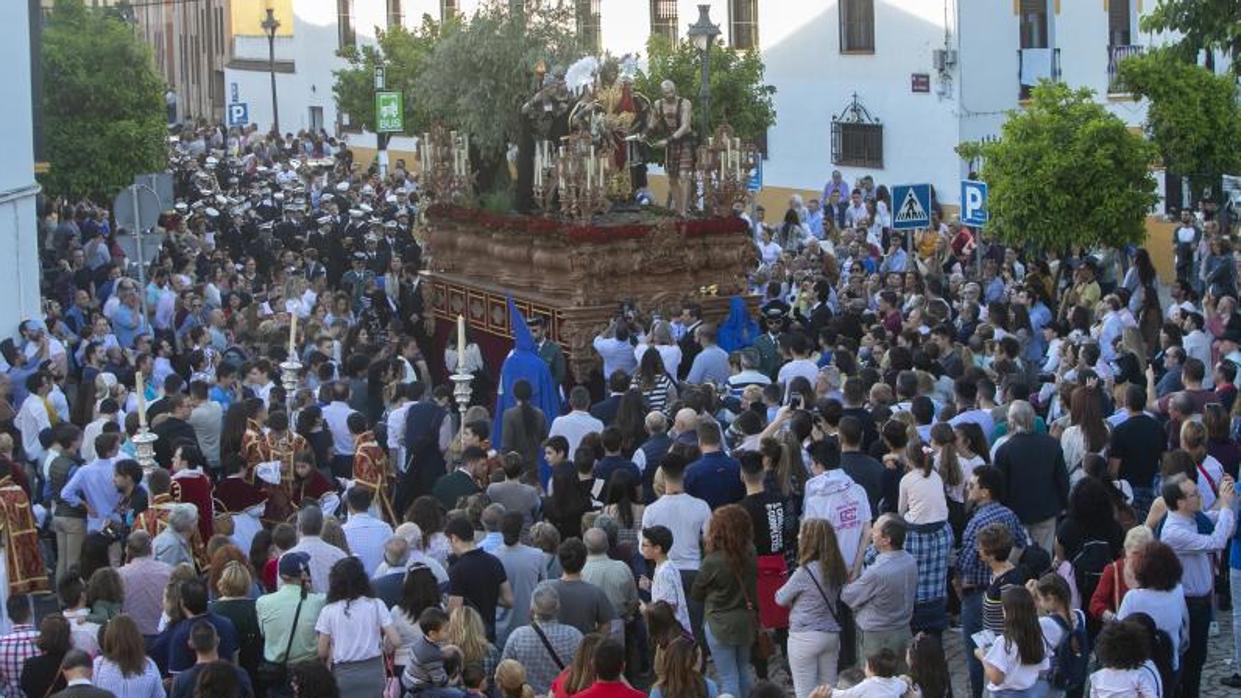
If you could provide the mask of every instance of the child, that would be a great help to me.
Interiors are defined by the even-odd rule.
[[[1020,571],[1009,562],[1009,557],[1013,544],[1012,534],[1004,524],[994,523],[982,527],[977,534],[977,550],[980,560],[989,566],[992,576],[992,580],[985,592],[983,600],[983,628],[999,635],[1004,631],[1005,623],[1002,611],[1002,594],[1010,588],[1020,586],[1022,580]]]
[[[867,658],[865,670],[866,679],[849,688],[835,690],[827,686],[822,686],[811,692],[810,698],[903,698],[909,686],[901,677],[897,676],[898,658],[895,652],[889,648],[884,648]]]
[[[1004,691],[1017,695],[1036,687],[1040,673],[1050,667],[1032,595],[1025,587],[1014,586],[1002,591],[1003,634],[988,648],[978,647],[974,655],[982,662],[987,683],[986,689],[994,694]],[[1036,695],[1044,695],[1036,690]]]
[[[1085,619],[1080,610],[1074,611],[1071,607],[1071,591],[1066,581],[1056,573],[1051,572],[1044,575],[1038,580],[1030,580],[1027,584],[1027,588],[1035,598],[1040,614],[1039,623],[1049,655],[1049,660],[1053,665],[1062,664],[1055,673],[1068,677],[1070,672],[1068,664],[1077,660],[1075,656],[1058,656],[1057,651],[1065,635],[1085,623]],[[1058,698],[1064,695],[1065,689],[1052,686],[1048,694],[1048,698]],[[1078,675],[1080,681],[1085,675],[1084,665]],[[1083,647],[1078,649],[1084,654],[1088,654]]]
[[[947,663],[940,640],[934,635],[920,631],[909,643],[906,653],[906,662],[909,668],[909,674],[902,677],[908,686],[909,694],[923,698],[947,698],[950,694],[950,679]]]
[[[461,674],[461,679],[462,685],[468,698],[484,698],[487,694],[487,678],[482,666],[476,663],[472,663],[463,668]]]
[[[90,623],[104,624],[120,613],[124,599],[123,583],[116,569],[111,567],[107,567],[94,570],[88,582],[86,592],[86,603],[91,612],[84,617],[85,622]]]
[[[1106,623],[1096,640],[1095,654],[1102,668],[1089,675],[1089,697],[1094,698],[1158,698],[1164,694],[1159,672],[1150,658],[1150,644],[1148,634],[1141,624],[1132,619],[1122,621]]]
[[[415,640],[411,649],[409,662],[405,669],[401,682],[406,689],[413,692],[447,686],[449,677],[445,665],[445,652],[442,644],[449,619],[448,615],[441,609],[434,607],[429,607],[422,612],[417,621],[422,634]]]

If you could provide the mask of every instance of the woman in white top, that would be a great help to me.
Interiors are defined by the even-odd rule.
[[[681,349],[674,340],[670,324],[662,320],[655,320],[652,325],[648,336],[635,347],[635,358],[640,363],[647,349],[653,346],[659,353],[668,376],[676,377],[682,357]]]
[[[909,524],[920,525],[942,522],[948,520],[948,509],[944,481],[934,467],[933,460],[920,443],[914,442],[907,449],[909,469],[900,479],[898,487],[898,512]]]
[[[101,654],[94,659],[92,682],[96,687],[110,692],[119,698],[165,698],[166,694],[158,668],[153,660],[146,656],[144,640],[132,618],[124,613],[110,620],[104,632]]]
[[[1025,587],[1013,586],[1002,593],[1002,607],[1004,618],[1004,632],[987,648],[980,647],[975,650],[976,657],[982,662],[987,683],[986,688],[994,698],[1015,698],[1019,696],[1044,696],[1047,690],[1046,682],[1039,679],[1040,673],[1050,667],[1048,655],[1033,598]]]
[[[772,240],[772,232],[768,229],[763,229],[761,241],[758,247],[761,263],[768,266],[772,265],[779,259],[782,252],[782,248]]]
[[[1188,639],[1189,618],[1183,590],[1180,584],[1182,571],[1179,559],[1170,547],[1159,541],[1152,541],[1143,546],[1137,557],[1133,572],[1138,588],[1132,588],[1123,596],[1116,618],[1122,620],[1136,614],[1147,614],[1157,628],[1167,633],[1171,641],[1173,671],[1179,670],[1180,648]]]
[[[1079,386],[1072,391],[1070,401],[1070,425],[1063,433],[1060,438],[1066,466],[1068,470],[1071,484],[1076,484],[1085,474],[1081,467],[1083,457],[1089,453],[1101,454],[1107,446],[1110,434],[1107,423],[1103,418],[1100,391],[1084,386]]]
[[[976,464],[973,460],[967,461],[962,457],[957,447],[957,435],[952,426],[945,422],[937,422],[930,429],[929,439],[934,455],[934,466],[943,482],[949,518],[958,540],[965,525],[965,487]],[[982,459],[976,459],[979,464]]]
[[[1088,695],[1092,698],[1163,698],[1163,689],[1161,677],[1150,657],[1150,647],[1144,637],[1148,630],[1140,623],[1133,619],[1105,624],[1096,640],[1094,650],[1101,668],[1090,675]]]
[[[372,698],[383,694],[385,683],[384,653],[400,646],[401,640],[388,609],[381,599],[374,598],[362,561],[353,556],[340,559],[331,567],[327,603],[322,610],[315,626],[318,637],[318,657],[329,665],[340,689],[340,698]]]

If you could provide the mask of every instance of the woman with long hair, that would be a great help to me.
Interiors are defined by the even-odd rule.
[[[934,466],[943,480],[950,521],[957,539],[961,536],[965,523],[966,487],[973,469],[972,461],[967,472],[958,451],[956,434],[952,426],[945,422],[937,422],[930,428],[930,444],[934,454]]]
[[[842,629],[837,618],[840,591],[848,580],[848,572],[832,525],[824,519],[809,519],[802,522],[799,535],[798,566],[784,586],[776,592],[775,602],[790,609],[790,626],[787,652],[796,698],[806,698],[819,685],[834,685],[837,677],[837,657],[839,650],[839,635]]]
[[[674,402],[678,395],[676,385],[671,377],[658,347],[649,345],[639,356],[639,364],[634,376],[634,384],[650,411],[667,412],[668,406]]]
[[[422,495],[414,500],[406,513],[405,519],[418,525],[422,533],[422,551],[427,555],[442,565],[446,565],[447,558],[450,552],[449,542],[444,532],[445,524],[444,512],[438,500],[430,495]]]
[[[318,657],[329,664],[344,698],[372,698],[383,693],[385,682],[384,653],[400,645],[400,640],[386,605],[375,597],[361,561],[355,557],[345,557],[334,564],[330,571],[327,599],[315,626],[318,637]]]
[[[635,358],[639,363],[639,371],[641,371],[641,362],[648,348],[656,349],[661,359],[664,373],[671,378],[677,376],[680,363],[683,357],[681,348],[674,339],[670,323],[661,319],[653,321],[649,332],[644,341],[640,340],[635,349]]]
[[[306,439],[307,443],[314,455],[316,467],[322,470],[328,469],[334,455],[332,434],[326,426],[321,407],[313,404],[302,409],[297,415],[297,433]]]
[[[583,691],[590,687],[595,682],[595,675],[593,663],[593,657],[595,650],[605,639],[604,635],[597,633],[589,633],[583,637],[569,666],[558,675],[551,685],[551,694],[553,698],[567,698]]]
[[[423,634],[418,624],[418,620],[423,611],[429,608],[442,608],[442,596],[435,575],[427,565],[415,562],[407,571],[403,581],[401,597],[392,610],[393,623],[400,640],[394,656],[394,675],[401,676],[405,667],[411,659],[413,645]]]
[[[1108,443],[1110,434],[1107,422],[1103,419],[1101,393],[1096,389],[1084,386],[1078,386],[1072,390],[1070,401],[1070,425],[1060,437],[1065,463],[1068,469],[1071,485],[1084,477],[1081,466],[1082,458],[1087,454],[1102,454]]]
[[[294,698],[339,698],[340,693],[334,676],[324,663],[318,660],[308,660],[289,665],[289,683]]]
[[[132,618],[124,613],[108,622],[104,629],[100,655],[95,658],[92,676],[93,686],[125,698],[164,698],[165,692],[157,665],[153,659],[147,657],[144,640]]]
[[[1222,403],[1212,402],[1204,406],[1202,420],[1207,432],[1207,453],[1218,461],[1226,473],[1236,479],[1241,461],[1241,446],[1231,434],[1229,414]]]
[[[449,622],[445,629],[445,637],[448,644],[455,646],[461,650],[463,666],[473,664],[482,667],[484,675],[492,675],[500,659],[500,650],[488,641],[484,624],[479,612],[467,605],[453,609],[449,616]]]
[[[501,698],[535,698],[535,691],[527,682],[525,669],[518,661],[507,659],[497,665],[494,676],[496,687],[499,691]]]
[[[225,412],[220,437],[220,454],[243,454],[243,442],[250,420],[255,419],[262,410],[263,406],[262,399],[252,398],[232,403]]]
[[[948,698],[951,694],[951,684],[948,666],[940,639],[934,634],[919,632],[911,640],[906,651],[906,661],[909,671],[904,677],[909,687],[909,692],[921,698]]]
[[[614,425],[622,432],[622,455],[626,458],[632,458],[634,453],[646,439],[645,419],[649,411],[654,411],[654,407],[648,408],[642,393],[632,387],[621,396]]]
[[[1047,689],[1046,681],[1040,678],[1040,673],[1050,666],[1049,659],[1032,594],[1025,587],[1013,586],[1002,592],[1002,607],[1004,620],[1002,636],[996,639],[989,649],[977,648],[974,655],[982,662],[988,691],[997,696],[1043,696]]]
[[[704,538],[706,554],[690,590],[691,597],[703,604],[703,631],[719,676],[722,691],[738,697],[748,695],[750,683],[748,673],[752,644],[756,635],[757,563],[753,540],[753,529],[749,514],[736,504],[718,508],[709,520]]]
[[[953,427],[957,437],[956,443],[958,456],[961,460],[963,470],[971,471],[980,465],[990,465],[990,457],[987,438],[983,433],[980,425],[970,422],[965,422]]]
[[[537,470],[538,457],[541,445],[548,435],[548,418],[538,406],[532,405],[533,389],[529,381],[522,379],[513,382],[512,391],[516,404],[506,410],[502,416],[502,439],[500,451],[504,453],[516,452],[521,455],[531,473]]]
[[[628,470],[618,469],[613,474],[606,485],[604,496],[605,506],[602,512],[617,521],[620,525],[618,544],[629,545],[631,550],[637,550],[642,518],[645,509],[641,496],[641,481]]]
[[[716,698],[719,692],[715,683],[697,670],[698,647],[692,640],[680,636],[664,647],[655,666],[656,677],[650,693],[650,698]]]
[[[574,469],[560,468],[553,473],[551,484],[551,494],[544,499],[544,515],[546,520],[555,525],[563,540],[581,536],[582,531],[581,520],[583,514],[595,508],[589,489],[594,479],[584,480],[581,475],[592,473],[595,457],[588,447],[580,445],[574,454]]]

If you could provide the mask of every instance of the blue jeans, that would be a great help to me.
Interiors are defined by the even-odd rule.
[[[970,682],[972,698],[981,698],[985,684],[984,673],[981,662],[973,655],[976,645],[970,637],[983,629],[983,606],[984,590],[980,588],[965,593],[961,598],[960,621]]]
[[[1049,685],[1045,680],[1039,679],[1034,685],[1027,689],[1016,690],[1010,689],[995,691],[990,693],[991,698],[1045,698],[1049,693]]]
[[[1234,632],[1234,667],[1241,667],[1241,569],[1231,568],[1229,572],[1230,576],[1230,592],[1232,603],[1232,613]]]
[[[727,693],[737,698],[749,696],[750,686],[749,670],[751,649],[749,644],[741,646],[719,643],[711,631],[708,622],[704,620],[703,629],[705,636],[720,683],[719,689],[720,693]]]

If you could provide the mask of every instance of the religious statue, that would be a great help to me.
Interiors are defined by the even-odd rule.
[[[554,151],[561,138],[568,133],[567,116],[573,101],[565,85],[563,71],[554,67],[551,72],[542,76],[540,89],[521,106],[522,129],[518,139],[516,198],[517,211],[527,212],[533,209],[533,173],[536,149],[542,148],[544,152]]]
[[[582,95],[570,116],[570,129],[590,134],[591,141],[601,152],[608,153],[609,169],[615,174],[609,184],[608,189],[622,199],[629,199],[633,192],[646,187],[645,162],[642,152],[642,140],[648,125],[651,103],[647,97],[634,89],[634,78],[637,72],[636,58],[626,56],[619,61],[609,59],[597,67],[597,83],[593,82]]]
[[[663,138],[654,142],[653,146],[665,148],[665,170],[668,178],[670,207],[682,216],[686,215],[694,170],[695,143],[692,128],[692,105],[690,100],[679,97],[675,84],[668,80],[661,82],[662,97],[653,107],[650,115],[649,130],[653,133],[663,134]]]

